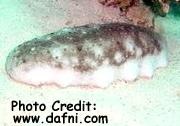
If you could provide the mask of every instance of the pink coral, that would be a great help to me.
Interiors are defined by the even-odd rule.
[[[141,5],[142,6],[134,6],[130,8],[129,9],[127,12],[126,17],[130,20],[136,25],[139,25],[147,27],[152,27],[154,26],[153,21],[154,16],[150,9],[151,8],[149,8],[145,6]]]
[[[99,0],[100,3],[106,6],[120,7],[122,9],[127,9],[127,8],[136,4],[140,1],[138,0]]]
[[[108,6],[119,7],[122,13],[120,14],[123,16],[133,23],[133,24],[138,25],[140,25],[146,27],[151,27],[155,26],[153,24],[153,20],[154,16],[149,7],[146,6],[141,3],[140,0],[99,0],[100,3],[106,6]]]

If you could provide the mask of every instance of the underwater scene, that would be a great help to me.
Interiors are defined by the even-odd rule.
[[[180,6],[180,0],[65,0],[48,0],[44,1],[38,0],[0,0],[0,7],[0,67],[0,125],[5,126],[35,126],[39,125],[48,126],[72,125],[81,126],[95,125],[122,126],[179,126],[180,108]]]

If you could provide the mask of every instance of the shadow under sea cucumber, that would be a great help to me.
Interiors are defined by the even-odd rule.
[[[109,23],[107,24],[93,24],[80,26],[69,28],[64,28],[58,31],[23,43],[11,51],[6,61],[6,71],[11,78],[17,81],[33,85],[52,84],[56,84],[65,87],[71,85],[87,85],[101,87],[106,87],[113,82],[117,80],[132,81],[141,76],[148,77],[152,77],[153,73],[156,68],[167,66],[167,56],[166,43],[158,33],[154,32],[149,29],[124,23]]]

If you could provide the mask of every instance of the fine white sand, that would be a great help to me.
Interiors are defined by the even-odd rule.
[[[39,0],[0,0],[0,26],[1,30],[0,35],[0,101],[0,126],[10,126],[14,125],[12,116],[15,114],[25,114],[29,115],[34,114],[40,114],[43,118],[51,112],[50,107],[52,102],[58,99],[64,102],[70,102],[74,103],[80,100],[85,100],[97,104],[96,111],[89,112],[92,114],[101,114],[109,116],[109,125],[112,126],[180,126],[179,116],[180,118],[180,57],[180,30],[178,29],[180,25],[179,19],[171,16],[156,19],[156,23],[161,31],[162,31],[168,42],[169,56],[169,62],[168,67],[157,70],[152,79],[141,79],[134,82],[125,83],[123,82],[116,83],[105,89],[95,89],[80,87],[71,87],[62,89],[52,85],[40,87],[27,86],[13,81],[6,75],[4,67],[5,60],[10,50],[11,50],[22,42],[32,39],[32,38],[56,31],[65,26],[82,25],[88,23],[101,23],[115,21],[125,21],[118,16],[119,11],[112,8],[105,8],[95,2],[97,0],[75,0],[77,1],[69,0],[47,0],[43,2]],[[36,101],[40,103],[45,102],[48,108],[46,112],[11,112],[11,100],[22,100],[22,102],[27,103]],[[30,126],[38,124],[20,124],[24,126],[30,125]],[[88,112],[82,112],[82,115],[89,114]],[[97,126],[102,124],[93,124]]]

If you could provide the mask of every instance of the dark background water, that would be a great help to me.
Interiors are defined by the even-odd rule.
[[[180,3],[176,4],[178,3],[172,2],[170,6],[170,14],[176,16],[176,17],[180,17]]]

